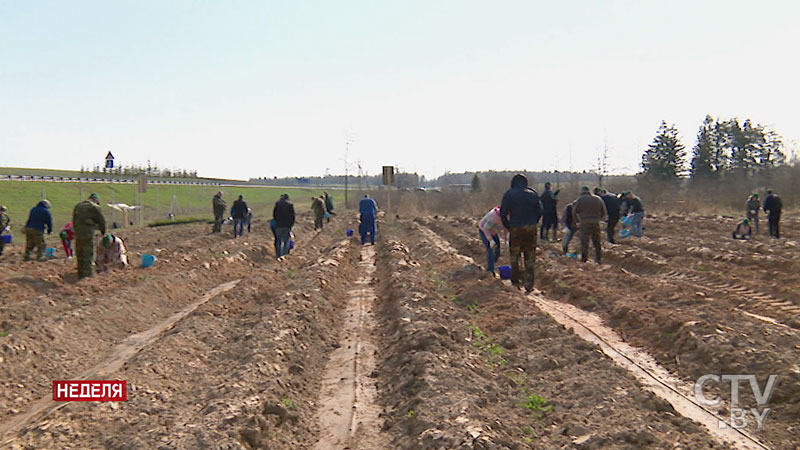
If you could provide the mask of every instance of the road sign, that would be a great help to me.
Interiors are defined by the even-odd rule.
[[[383,185],[393,185],[395,180],[394,177],[394,167],[392,166],[384,166],[382,167],[383,171]]]

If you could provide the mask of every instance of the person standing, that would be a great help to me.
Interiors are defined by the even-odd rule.
[[[749,221],[755,225],[755,231],[757,235],[760,231],[759,222],[759,211],[761,207],[758,193],[754,193],[746,200],[746,217]]]
[[[564,255],[568,255],[569,244],[577,231],[578,230],[573,211],[574,211],[575,200],[566,205],[562,214],[562,223],[565,228],[565,235],[562,242],[562,250]]]
[[[220,190],[212,199],[212,205],[214,216],[214,223],[212,233],[217,233],[221,232],[221,228],[224,214],[227,209],[227,203],[222,199],[223,194]]]
[[[41,261],[44,260],[45,244],[45,239],[44,234],[46,229],[47,234],[52,234],[52,217],[49,211],[51,204],[46,200],[41,200],[35,207],[31,209],[24,230],[26,237],[26,245],[23,260],[30,261],[32,251],[36,248],[37,260]]]
[[[233,218],[233,231],[234,237],[242,236],[244,229],[244,225],[247,220],[248,207],[241,194],[239,195],[237,200],[235,200],[231,208],[231,215]]]
[[[334,215],[335,215],[334,211],[334,206],[332,197],[326,192],[324,192],[324,199],[325,207],[327,214],[327,220],[328,224],[330,221],[330,217]]]
[[[0,237],[7,230],[10,223],[10,219],[7,214],[7,210],[6,206],[0,205]],[[0,255],[2,255],[4,250],[5,243],[0,238]]]
[[[537,244],[537,225],[542,213],[542,206],[538,193],[533,189],[529,187],[527,178],[521,174],[516,174],[511,181],[511,187],[504,195],[501,202],[500,214],[504,227],[509,230],[509,243],[512,274],[511,282],[516,288],[524,287],[527,293],[532,291],[534,287],[535,252]],[[520,267],[520,258],[524,260],[524,272]]]
[[[607,215],[607,236],[609,243],[615,244],[615,229],[620,219],[620,212],[621,202],[620,197],[616,194],[609,192],[604,189],[600,189],[599,195],[605,204]]]
[[[624,215],[627,215],[630,211],[633,215],[631,222],[631,230],[634,236],[639,237],[643,236],[642,222],[645,215],[641,200],[630,191],[626,191],[622,193],[624,211]]]
[[[75,256],[77,260],[77,268],[79,280],[81,278],[92,276],[94,271],[94,235],[95,231],[99,231],[101,235],[105,235],[106,231],[106,222],[99,204],[99,197],[96,193],[92,193],[87,200],[81,202],[76,205],[73,211],[73,223],[75,234]]]
[[[375,244],[376,223],[377,205],[375,201],[367,195],[365,194],[359,203],[360,219],[359,231],[361,236],[361,242],[363,246],[366,242],[367,236],[369,234],[371,246]]]
[[[273,218],[275,222],[276,250],[276,259],[289,253],[289,245],[291,230],[295,222],[295,212],[293,204],[289,200],[289,195],[284,193],[276,203],[273,212]]]
[[[545,182],[545,189],[540,198],[543,211],[542,222],[540,232],[540,239],[547,240],[548,231],[552,228],[553,232],[553,241],[557,240],[556,239],[558,223],[557,210],[557,196],[560,190],[553,192],[551,188],[551,182]]]
[[[770,189],[767,192],[767,196],[764,201],[763,210],[768,214],[769,234],[776,239],[780,239],[780,229],[779,225],[782,209],[782,199]]]
[[[573,213],[578,224],[578,230],[580,239],[581,257],[583,262],[588,262],[588,251],[589,241],[591,240],[595,249],[595,259],[598,264],[601,264],[602,256],[602,249],[600,239],[600,222],[607,216],[605,204],[600,197],[591,193],[588,186],[582,186],[580,194],[575,202]]]
[[[500,215],[500,207],[496,206],[489,211],[478,223],[479,235],[487,251],[487,266],[486,270],[495,276],[495,264],[501,254],[501,246],[500,235],[502,234],[503,238],[507,240],[508,231],[503,225]],[[495,245],[493,250],[489,240],[491,238]]]
[[[312,204],[311,205],[311,209],[314,215],[314,230],[323,229],[323,222],[325,211],[324,199],[321,195],[320,197],[311,197]]]
[[[68,259],[71,259],[73,255],[72,243],[75,235],[72,221],[67,223],[61,231],[59,235],[66,255]]]

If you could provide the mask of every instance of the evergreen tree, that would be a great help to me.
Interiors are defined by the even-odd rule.
[[[477,173],[475,173],[472,179],[471,184],[471,188],[472,192],[479,192],[481,189],[481,184],[480,179]]]
[[[691,164],[691,176],[694,181],[706,181],[716,177],[719,173],[719,165],[716,159],[717,155],[715,144],[715,124],[712,116],[707,115],[697,135],[697,143],[694,148]]]
[[[672,183],[677,181],[683,174],[685,170],[684,167],[685,147],[680,141],[677,130],[674,125],[668,125],[663,120],[650,147],[644,153],[642,159],[642,165],[644,179],[648,180]]]

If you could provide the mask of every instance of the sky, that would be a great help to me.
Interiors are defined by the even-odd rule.
[[[612,173],[635,173],[662,120],[675,124],[688,151],[695,144],[697,131],[705,116],[749,118],[780,133],[791,151],[800,143],[800,97],[797,50],[800,39],[800,1],[600,1],[429,0],[385,1],[251,1],[153,0],[75,1],[0,0],[0,166],[76,169],[100,163],[109,150],[124,164],[153,162],[161,167],[197,170],[200,176],[234,178],[341,174],[345,171],[378,174],[382,164],[432,177],[445,173],[481,170],[591,170],[606,145]]]

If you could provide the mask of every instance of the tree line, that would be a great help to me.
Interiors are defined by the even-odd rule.
[[[783,189],[794,195],[797,187],[791,178],[797,170],[793,161],[787,161],[783,139],[775,130],[748,119],[742,121],[738,118],[723,120],[707,115],[697,133],[696,141],[689,155],[675,125],[662,121],[651,144],[643,152],[640,173],[636,176],[640,187],[659,197],[673,189],[680,187],[696,188],[715,201],[731,200],[731,207],[741,195],[769,188]]]

